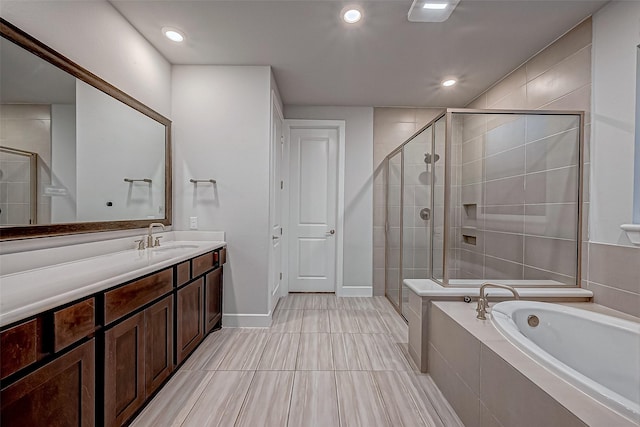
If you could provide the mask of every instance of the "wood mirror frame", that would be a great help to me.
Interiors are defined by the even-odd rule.
[[[35,225],[0,226],[0,240],[11,240],[40,237],[141,228],[147,227],[153,222],[159,222],[166,226],[171,225],[172,211],[172,202],[171,185],[172,179],[171,162],[171,121],[137,100],[34,38],[0,17],[0,36],[8,40],[84,82],[88,84],[165,126],[165,185],[164,189],[165,203],[165,217],[152,219],[84,222]]]

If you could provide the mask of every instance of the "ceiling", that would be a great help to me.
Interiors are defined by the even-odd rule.
[[[325,0],[286,0],[282,1],[208,0],[112,0],[111,2],[130,23],[173,64],[258,65],[272,65],[284,104],[317,105],[447,107],[464,106],[487,88],[602,6],[606,1],[577,0],[561,1],[529,0],[490,1],[478,0],[462,0],[447,21],[440,23],[413,23],[406,19],[412,0],[356,0],[350,3]],[[364,15],[360,23],[350,26],[341,21],[340,12],[346,5],[358,4]],[[186,34],[187,40],[179,45],[164,38],[160,29],[165,26],[176,27]],[[460,83],[450,88],[442,88],[439,83],[446,77],[456,77]]]

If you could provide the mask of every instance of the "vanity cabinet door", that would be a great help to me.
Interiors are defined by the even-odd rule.
[[[122,322],[105,332],[104,393],[104,413],[106,426],[120,426],[145,402],[145,351],[144,340],[145,312],[141,312]]]
[[[211,331],[221,319],[222,313],[222,268],[219,268],[205,275],[205,332],[207,333]]]
[[[95,340],[92,339],[40,368],[1,391],[0,398],[1,406],[0,423],[3,427],[24,426],[93,426],[95,422]]]
[[[204,297],[204,280],[201,278],[197,280],[177,291],[177,344],[177,364],[181,363],[197,346],[202,340],[204,336],[204,305],[203,301]]]
[[[146,380],[145,384],[146,396],[150,396],[168,377],[171,373],[173,369],[173,294],[162,300],[145,310],[145,374]]]

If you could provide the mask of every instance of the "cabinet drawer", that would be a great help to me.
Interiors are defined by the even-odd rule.
[[[43,351],[43,327],[42,319],[36,318],[6,330],[0,333],[0,377],[4,378],[23,368],[32,364],[39,360],[44,356]]]
[[[212,252],[199,256],[193,259],[192,264],[192,277],[196,277],[210,270],[215,266],[214,258],[214,254],[215,253]]]
[[[170,268],[111,291],[105,293],[104,299],[105,309],[105,323],[110,323],[118,319],[163,295],[169,292],[173,289],[173,269]]]
[[[226,248],[221,248],[219,252],[219,265],[222,265],[226,263]]]
[[[186,283],[190,280],[191,276],[191,270],[189,261],[184,262],[177,265],[177,285],[178,287]]]
[[[55,353],[70,345],[91,334],[95,329],[95,299],[91,298],[53,313],[54,351]]]

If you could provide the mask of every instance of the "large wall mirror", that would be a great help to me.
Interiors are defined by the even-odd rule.
[[[0,18],[1,37],[0,42],[0,240],[145,227],[153,221],[171,225],[171,121],[64,57]]]

